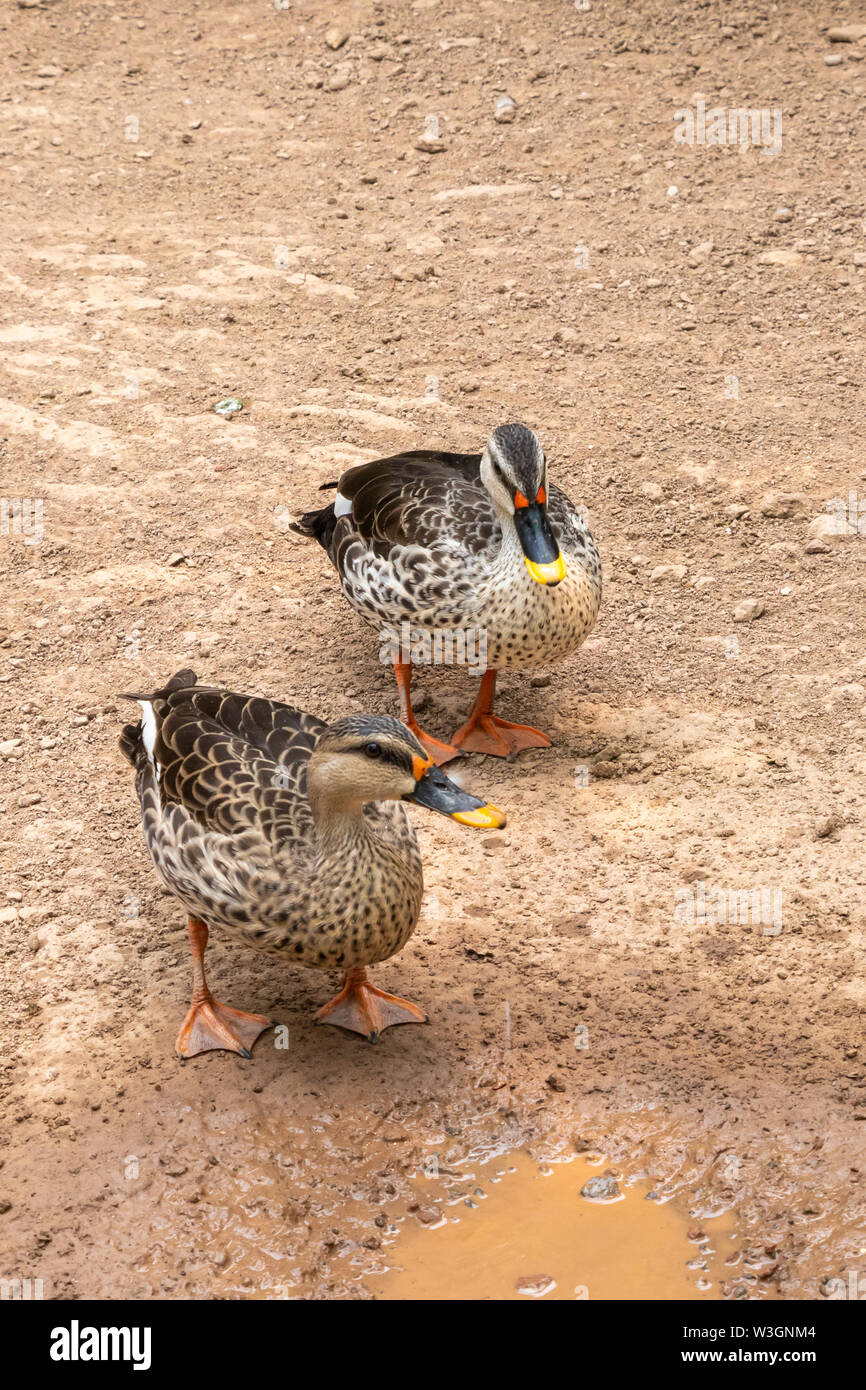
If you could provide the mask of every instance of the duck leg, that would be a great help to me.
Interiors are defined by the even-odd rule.
[[[518,752],[527,748],[542,748],[551,746],[551,740],[546,734],[529,726],[508,722],[493,715],[492,708],[495,695],[496,670],[487,670],[483,675],[478,695],[467,722],[453,735],[452,743],[461,752],[476,752],[511,758]]]
[[[448,744],[443,743],[422,731],[416,719],[411,706],[410,691],[412,667],[410,663],[393,662],[394,669],[400,700],[400,719],[416,737],[436,764],[440,766],[461,755],[460,750]]]
[[[406,1023],[427,1023],[429,1017],[417,1006],[406,1000],[378,989],[370,983],[365,967],[354,967],[345,972],[342,988],[336,996],[319,1010],[315,1016],[316,1022],[326,1022],[363,1035],[372,1043],[377,1042],[380,1034],[386,1027]]]
[[[209,933],[207,925],[199,919],[190,915],[188,922],[193,971],[192,1003],[176,1040],[176,1051],[181,1057],[189,1058],[202,1052],[215,1049],[232,1050],[247,1058],[251,1056],[250,1049],[262,1031],[271,1026],[271,1020],[267,1017],[234,1009],[214,999],[207,985],[204,968],[204,955]]]

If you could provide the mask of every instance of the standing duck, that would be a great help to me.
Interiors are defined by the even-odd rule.
[[[538,437],[525,425],[498,426],[479,455],[416,450],[353,467],[340,478],[334,503],[295,519],[293,530],[317,539],[329,554],[348,602],[390,645],[403,720],[438,765],[468,751],[513,757],[520,749],[550,746],[550,738],[537,729],[503,720],[493,713],[497,669],[529,669],[558,661],[577,650],[595,623],[601,598],[601,563],[586,517],[556,485],[548,486],[546,459]],[[430,661],[430,635],[440,642],[456,640],[458,655],[470,648],[479,653],[480,690],[469,718],[446,745],[421,730],[411,709],[410,684],[413,661]]]
[[[414,801],[474,827],[504,826],[502,813],[459,788],[430,761],[415,736],[391,716],[352,715],[330,725],[288,704],[197,685],[195,673],[183,669],[154,694],[126,696],[141,703],[142,722],[124,727],[119,744],[134,768],[146,842],[159,875],[187,910],[194,982],[191,1006],[175,1046],[182,1058],[219,1047],[246,1055],[270,1019],[228,1007],[212,997],[206,982],[203,959],[210,926],[217,926],[250,946],[309,967],[343,970],[342,989],[315,1018],[363,1034],[374,1043],[385,1027],[428,1019],[417,1005],[378,989],[367,979],[366,966],[389,958],[402,948],[418,923],[423,889],[421,860],[414,830],[401,801]]]

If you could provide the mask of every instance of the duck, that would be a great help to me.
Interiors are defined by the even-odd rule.
[[[356,613],[380,632],[380,657],[393,663],[400,703],[400,717],[438,766],[468,751],[513,759],[523,749],[550,747],[550,737],[536,728],[503,720],[493,712],[498,670],[525,670],[556,663],[577,651],[597,621],[602,589],[601,560],[584,510],[548,479],[546,454],[536,433],[524,424],[505,424],[494,429],[480,455],[418,449],[356,465],[321,489],[336,488],[336,498],[327,506],[291,518],[292,531],[320,542],[337,572],[342,592]],[[481,676],[478,694],[468,718],[446,743],[421,730],[411,705],[412,665],[448,660],[452,663],[473,666]]]
[[[420,1006],[374,986],[366,970],[402,950],[418,923],[423,893],[422,863],[416,835],[403,802],[413,802],[471,827],[499,829],[507,822],[502,812],[454,784],[429,757],[413,733],[392,716],[352,714],[329,723],[290,704],[198,683],[194,671],[184,668],[153,694],[124,694],[141,705],[141,719],[122,728],[119,747],[133,767],[145,841],[158,875],[186,911],[193,973],[192,1000],[176,1041],[176,1052],[184,1059],[212,1049],[228,1049],[248,1058],[258,1036],[272,1024],[269,1017],[232,1008],[214,998],[205,979],[204,955],[212,927],[241,943],[300,965],[343,972],[340,991],[316,1014],[316,1020],[359,1033],[374,1043],[388,1026],[429,1021]]]

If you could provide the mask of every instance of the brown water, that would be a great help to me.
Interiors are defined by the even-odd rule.
[[[117,1269],[129,1270],[123,1292],[142,1298],[462,1300],[579,1299],[686,1299],[775,1297],[778,1231],[754,1216],[746,1189],[719,1194],[706,1179],[708,1153],[697,1162],[680,1142],[661,1163],[657,1139],[617,1146],[621,1172],[601,1149],[575,1156],[574,1141],[553,1132],[529,1156],[463,1127],[459,1146],[444,1125],[417,1139],[397,1120],[370,1119],[363,1110],[338,1130],[317,1096],[299,1094],[291,1124],[277,1106],[263,1107],[253,1129],[245,1126],[243,1109],[165,1106],[158,1121],[172,1137],[170,1150],[161,1134],[146,1135],[140,1151],[157,1156],[137,1181],[115,1172],[112,1203],[98,1201],[105,1184],[102,1168],[84,1165],[80,1176],[91,1196],[89,1286],[100,1297],[117,1296]],[[812,1285],[827,1274],[826,1221],[814,1227],[818,1262]],[[132,1155],[141,1136],[141,1112],[136,1108],[121,1136],[123,1151]],[[69,1248],[59,1243],[55,1265],[40,1265],[40,1276],[59,1287]],[[593,1201],[581,1194],[589,1181],[614,1183],[610,1201]],[[780,1188],[775,1197],[780,1211],[799,1210],[807,1199]],[[99,1141],[94,1121],[86,1152]],[[412,1144],[404,1160],[394,1148]],[[646,1171],[659,1174],[654,1190]],[[62,1210],[52,1218],[62,1228]]]
[[[655,1199],[650,1182],[618,1173],[600,1156],[544,1166],[519,1153],[464,1174],[440,1174],[441,1198],[430,1200],[431,1178],[425,1178],[417,1210],[390,1234],[391,1242],[382,1253],[390,1268],[364,1281],[377,1298],[389,1300],[520,1300],[528,1298],[638,1300],[714,1299],[722,1297],[721,1282],[731,1276],[737,1237],[736,1220],[731,1212],[697,1221],[677,1205]],[[588,1181],[613,1173],[619,1192],[612,1200],[588,1200],[580,1191]]]

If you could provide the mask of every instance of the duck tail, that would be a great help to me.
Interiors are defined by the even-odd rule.
[[[336,521],[334,504],[330,503],[327,507],[306,513],[292,519],[289,524],[289,529],[300,535],[317,540],[327,552],[329,548]]]
[[[121,693],[118,698],[134,701],[142,705],[142,722],[125,725],[120,733],[119,746],[124,755],[134,767],[139,767],[152,751],[147,748],[144,735],[146,721],[148,735],[155,727],[154,722],[153,705],[166,700],[174,691],[188,688],[195,685],[197,680],[196,673],[187,667],[176,673],[161,689],[151,693]]]
[[[123,754],[133,766],[137,768],[140,752],[143,747],[141,739],[141,723],[124,725],[119,738],[119,746]]]

